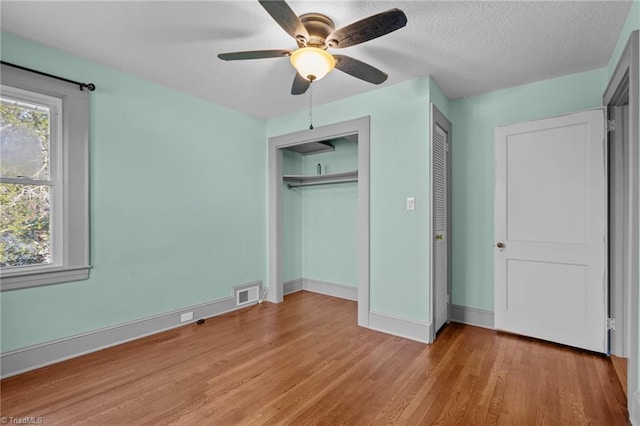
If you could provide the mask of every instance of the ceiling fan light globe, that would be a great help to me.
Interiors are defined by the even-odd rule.
[[[316,81],[321,79],[335,67],[335,61],[334,57],[323,49],[312,47],[304,47],[298,49],[292,53],[290,57],[291,63],[300,75],[310,81]]]

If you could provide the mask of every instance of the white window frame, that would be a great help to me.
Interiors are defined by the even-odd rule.
[[[0,290],[5,291],[59,283],[86,280],[89,276],[90,265],[89,248],[89,188],[88,165],[89,111],[89,92],[74,85],[34,73],[3,65],[0,72],[0,91],[8,97],[50,105],[51,140],[50,149],[50,179],[52,184],[51,235],[52,262],[47,264],[2,268],[0,272]],[[29,183],[28,179],[19,183]]]

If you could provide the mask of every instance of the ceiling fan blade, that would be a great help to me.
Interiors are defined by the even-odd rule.
[[[290,35],[297,40],[301,37],[304,38],[305,43],[309,38],[309,34],[305,27],[298,17],[284,0],[259,0],[259,2],[274,20]]]
[[[374,15],[368,17],[336,30],[326,38],[328,47],[343,48],[355,45],[388,34],[405,26],[407,22],[407,18],[402,10],[396,8]]]
[[[308,89],[310,85],[310,81],[309,81],[296,72],[293,82],[291,90],[291,95],[297,95],[304,94]]]
[[[250,51],[234,52],[218,54],[218,58],[227,61],[237,60],[260,59],[269,58],[284,57],[289,56],[291,52],[288,50],[260,50],[258,51]]]
[[[350,75],[373,84],[382,84],[388,77],[388,75],[380,70],[368,64],[345,55],[333,55],[336,60],[335,68]]]

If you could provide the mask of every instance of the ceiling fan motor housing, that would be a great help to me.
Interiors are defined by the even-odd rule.
[[[335,30],[335,24],[330,18],[325,15],[317,13],[307,13],[298,17],[309,33],[309,40],[307,40],[306,46],[315,47],[325,49],[329,46],[325,42],[326,38]],[[304,47],[305,45],[298,40],[297,39],[299,47]]]

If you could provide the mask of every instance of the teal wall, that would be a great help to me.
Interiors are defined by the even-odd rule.
[[[377,90],[314,108],[314,123],[315,127],[367,116],[371,117],[370,163],[371,170],[370,209],[370,310],[424,322],[429,322],[428,268],[429,256],[428,221],[429,215],[429,158],[428,143],[430,78],[424,77]],[[305,129],[308,123],[307,110],[267,121],[267,135],[271,137]],[[405,200],[406,196],[414,196],[416,200],[416,211],[405,211]],[[315,90],[324,90],[321,81]]]
[[[266,192],[261,184],[266,176],[265,122],[153,84],[149,82],[4,33],[1,40],[1,59],[73,79],[94,82],[98,88],[91,96],[90,171],[90,220],[92,269],[89,280],[1,293],[1,348],[5,351],[230,296],[232,286],[258,280],[266,281]]]
[[[282,191],[282,248],[283,266],[282,264],[283,281],[297,280],[303,277],[303,263],[302,258],[303,254],[302,215],[302,191],[291,191],[287,189],[287,182],[284,181]],[[283,174],[298,175],[302,175],[302,169],[303,157],[299,154],[292,151],[282,150],[283,160]]]
[[[440,111],[447,119],[449,115],[449,109],[450,101],[444,94],[436,82],[432,79],[430,79],[430,95],[431,101]]]
[[[608,75],[611,76],[624,49],[628,40],[630,33],[635,30],[640,28],[640,1],[634,0],[632,3],[628,16],[617,40],[615,47],[611,55],[608,66]]]
[[[358,197],[357,182],[340,184],[293,189],[301,193],[302,199],[302,217],[303,277],[332,283],[358,287],[357,269],[358,263],[357,238],[358,234],[357,221]],[[322,174],[339,173],[357,170],[358,145],[345,139],[332,141],[336,151],[303,156],[303,175],[317,175],[317,163],[322,165]]]
[[[493,187],[494,173],[493,162],[494,128],[498,126],[600,106],[607,79],[607,69],[603,68],[595,70],[529,84],[453,101],[449,105],[449,118],[452,124],[452,303],[462,306],[490,310],[494,308],[494,283],[493,258],[494,230]]]

